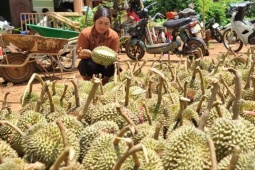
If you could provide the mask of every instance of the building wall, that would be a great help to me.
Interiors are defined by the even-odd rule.
[[[48,8],[50,12],[54,12],[54,0],[32,0],[33,6],[33,10],[38,11],[36,12],[41,13],[43,8]]]

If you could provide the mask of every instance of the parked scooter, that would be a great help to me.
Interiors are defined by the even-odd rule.
[[[246,1],[242,2],[240,2],[235,4],[231,4],[230,6],[230,10],[232,13],[231,22],[231,26],[224,31],[223,36],[223,43],[224,45],[227,49],[232,45],[231,49],[235,52],[237,52],[241,50],[243,46],[244,45],[251,44],[255,44],[255,28],[253,24],[248,20],[244,18],[246,12],[251,6],[251,5],[255,4],[254,2]]]
[[[207,23],[206,21],[205,28],[207,30],[209,29],[211,34],[211,38],[216,40],[217,42],[222,43],[223,41],[223,34],[222,36],[220,25],[217,23],[216,23],[214,18],[210,19]]]
[[[153,44],[150,38],[150,34],[148,26],[148,18],[149,20],[148,9],[149,7],[155,4],[155,2],[138,12],[138,14],[141,20],[137,24],[136,26],[129,28],[128,33],[130,34],[131,38],[129,42],[126,46],[125,51],[128,57],[134,60],[139,60],[143,58],[145,53],[146,52],[150,54],[161,54],[162,52],[166,54],[170,51],[173,53],[187,55],[192,54],[194,50],[198,50],[200,48],[202,55],[207,56],[210,54],[205,43],[202,39],[195,37],[190,37],[189,33],[188,33],[190,29],[196,25],[196,22],[192,22],[192,18],[184,18],[176,20],[170,20],[165,22],[162,26],[166,27],[173,37],[173,40],[169,43],[161,43]],[[181,42],[177,41],[177,37],[180,37]]]

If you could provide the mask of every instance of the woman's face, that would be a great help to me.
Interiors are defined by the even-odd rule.
[[[104,34],[110,27],[111,23],[110,24],[110,19],[107,17],[102,17],[98,18],[95,22],[95,27],[96,31],[100,34]]]

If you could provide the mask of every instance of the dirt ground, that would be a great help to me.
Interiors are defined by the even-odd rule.
[[[4,83],[4,81],[0,76],[0,110],[1,108],[4,97],[7,92],[10,92],[7,99],[13,111],[17,111],[21,108],[20,101],[21,96],[25,90],[27,83],[21,84]],[[43,73],[38,73],[42,78],[44,80],[50,80],[57,79],[57,81],[61,82],[65,81],[66,78],[75,76],[77,79],[82,80],[77,69],[75,69],[71,72],[63,72],[62,77],[60,80],[61,76],[60,71],[55,73],[53,78],[46,77]],[[223,54],[227,52],[227,51],[223,44],[212,40],[209,47],[210,54],[209,58],[216,58],[221,54]],[[159,56],[161,55],[156,55],[156,58],[154,55],[146,54],[145,55],[144,59],[147,59],[147,64],[146,62],[145,70],[149,68],[154,60],[157,59],[161,58],[162,60],[166,60],[168,59],[166,55],[161,57]],[[128,61],[132,62],[131,61],[125,54],[120,54],[121,59],[120,63],[121,63],[123,69],[127,68],[126,67],[126,62]],[[33,92],[38,92],[38,94],[41,90],[41,86],[39,82],[34,80],[33,85]],[[181,59],[178,57],[174,55],[170,57],[172,62],[177,62]],[[243,47],[243,49],[238,53],[243,53],[247,52],[248,48],[248,45],[247,47]],[[79,61],[80,60],[77,60],[77,65]],[[50,74],[53,75],[53,73]]]

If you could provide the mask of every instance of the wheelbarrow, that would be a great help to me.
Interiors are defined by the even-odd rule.
[[[57,63],[61,70],[61,76],[62,74],[62,70],[63,66],[59,59],[62,54],[70,51],[70,47],[74,47],[77,41],[77,37],[69,39],[57,38],[51,38],[34,35],[7,34],[2,34],[0,37],[0,44],[3,48],[7,42],[11,43],[19,49],[19,51],[15,53],[9,53],[4,55],[3,59],[0,64],[0,75],[5,81],[15,83],[21,83],[25,82],[30,79],[31,75],[35,72],[35,65],[36,57],[45,55],[50,56],[57,56],[51,58]],[[75,53],[75,49],[71,52]],[[75,64],[73,59],[73,65]]]

